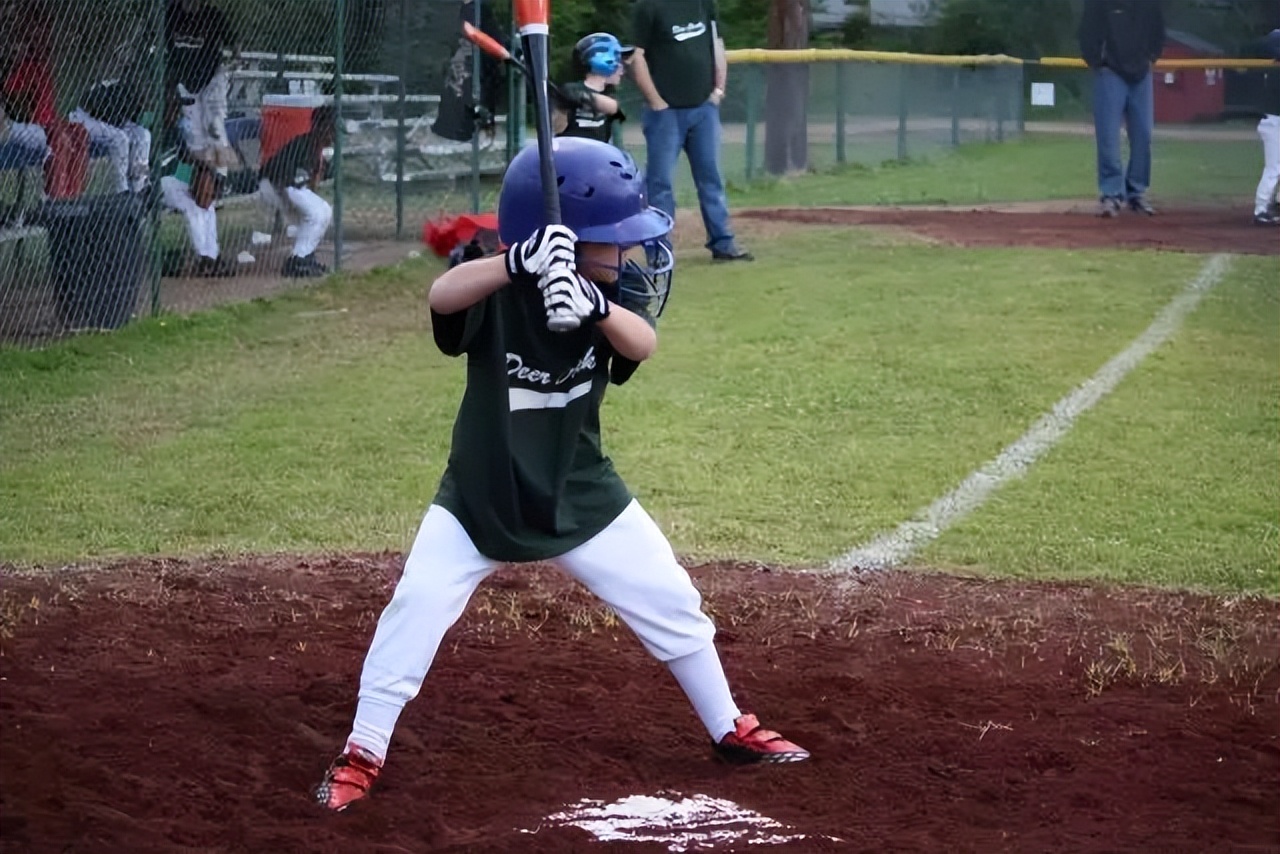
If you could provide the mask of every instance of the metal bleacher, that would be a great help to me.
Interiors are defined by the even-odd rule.
[[[390,92],[401,82],[397,75],[345,73],[342,100],[344,141],[342,150],[344,162],[353,166],[353,174],[382,182],[396,182],[402,175],[397,169],[397,137],[403,126],[406,162],[402,177],[406,181],[449,180],[471,172],[472,143],[439,138],[430,131],[441,96],[432,94]],[[236,133],[243,141],[260,136],[260,112],[268,82],[275,81],[275,90],[287,89],[290,94],[322,97],[321,84],[334,80],[332,56],[246,52],[230,60],[228,106],[238,117],[228,121],[228,135],[233,121],[241,124]],[[505,167],[505,137],[497,126],[505,124],[506,116],[497,116],[495,127],[480,134],[481,172],[489,174],[500,173]]]

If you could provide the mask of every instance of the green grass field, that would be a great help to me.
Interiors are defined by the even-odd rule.
[[[1096,197],[1094,142],[1091,137],[1051,134],[1027,134],[1024,138],[998,143],[965,145],[953,150],[930,136],[921,136],[907,155],[918,160],[897,161],[895,140],[876,137],[849,141],[849,164],[836,167],[833,153],[818,145],[812,157],[821,174],[771,180],[758,169],[756,181],[740,186],[739,203],[766,206],[881,204],[966,204],[1055,199],[1086,199]],[[1160,203],[1217,203],[1251,198],[1262,168],[1261,145],[1255,140],[1214,141],[1167,139],[1153,145],[1152,199]],[[738,147],[726,146],[724,171],[727,180],[740,185],[746,162]],[[694,204],[691,178],[682,175],[682,202]]]
[[[1061,199],[1088,199],[1096,196],[1093,138],[1067,134],[1032,133],[1000,143],[974,142],[952,149],[946,132],[913,132],[908,139],[906,162],[897,160],[896,134],[850,135],[844,165],[837,165],[834,143],[813,141],[809,145],[811,174],[784,178],[769,177],[763,170],[764,126],[759,126],[752,180],[747,180],[745,144],[729,140],[722,146],[722,171],[734,203],[739,206],[950,204],[959,205]],[[1262,166],[1261,145],[1254,139],[1160,139],[1154,147],[1152,199],[1159,204],[1244,203],[1252,197]],[[391,236],[394,232],[394,189],[390,184],[368,185],[352,180],[347,205],[348,232],[357,235]],[[463,179],[453,184],[408,184],[404,201],[412,237],[422,220],[442,210],[463,210],[470,206],[470,183]],[[681,207],[696,206],[696,197],[686,158],[681,157],[676,170],[677,200]],[[479,188],[480,210],[494,209],[499,180],[485,175]],[[645,150],[638,123],[624,133],[624,143],[639,163],[644,163]]]
[[[713,267],[697,256],[684,261],[655,359],[605,402],[606,442],[624,476],[682,553],[698,558],[736,558],[818,566],[898,523],[958,484],[1134,339],[1201,268],[1205,258],[1177,253],[964,249],[894,240],[856,230],[812,228],[753,245],[762,259],[750,266]],[[442,357],[431,343],[422,295],[439,265],[422,261],[307,291],[191,316],[151,318],[111,335],[78,337],[37,351],[0,349],[0,560],[47,564],[113,556],[406,548],[445,463],[449,430],[462,388],[462,363]],[[918,556],[919,565],[1007,576],[1099,579],[1274,594],[1280,587],[1277,541],[1280,471],[1280,263],[1270,258],[1241,258],[1176,336],[1133,373],[1036,466]],[[741,194],[735,203],[779,203],[805,180],[809,195],[908,198],[937,177],[942,161],[802,179]],[[1016,192],[1015,178],[1053,162],[1055,155],[1030,143],[951,155],[954,194]]]

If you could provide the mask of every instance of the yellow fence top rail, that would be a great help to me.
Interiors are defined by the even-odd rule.
[[[896,52],[841,49],[805,49],[787,50],[740,49],[726,51],[727,60],[732,63],[800,63],[842,61],[878,62],[913,64],[953,65],[1015,65],[1023,63],[1021,59],[1003,55],[985,55],[957,56]]]
[[[1155,65],[1155,70],[1242,68],[1266,68],[1276,65],[1272,60],[1221,57],[1223,58],[1196,58],[1159,60]],[[1073,57],[1045,57],[1038,60],[1029,60],[1027,64],[1034,64],[1042,66],[1081,68],[1087,67],[1082,59]]]
[[[1044,67],[1086,68],[1084,61],[1076,57],[1050,57],[1028,60],[1001,54],[991,55],[941,55],[901,52],[875,51],[844,49],[803,49],[789,50],[739,49],[725,52],[729,63],[804,63],[827,62],[876,62],[921,65],[967,66],[1012,65],[1036,65]],[[1271,59],[1219,58],[1174,59],[1157,61],[1155,70],[1238,68],[1266,68],[1276,65]]]

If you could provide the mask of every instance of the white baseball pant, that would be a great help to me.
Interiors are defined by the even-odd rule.
[[[199,256],[212,259],[219,258],[219,251],[216,215],[214,207],[203,208],[198,205],[191,194],[188,184],[173,176],[163,176],[160,182],[162,199],[165,206],[181,213],[185,217],[192,246]]]
[[[83,125],[92,141],[108,147],[109,157],[116,173],[116,192],[139,192],[146,187],[150,166],[151,135],[149,131],[133,122],[118,126],[108,124],[95,118],[81,108],[77,108],[68,115],[69,121]]]
[[[47,160],[51,153],[48,146],[46,132],[40,124],[16,122],[10,121],[8,125],[8,134],[7,141],[12,144],[26,148],[43,152],[43,158]]]
[[[287,222],[296,226],[297,230],[292,254],[296,257],[304,258],[313,254],[322,240],[332,220],[332,208],[327,201],[308,188],[287,187],[282,196],[268,179],[262,179],[259,184],[260,196],[263,203],[280,212]]]
[[[1256,189],[1254,215],[1265,214],[1271,204],[1275,201],[1277,188],[1280,183],[1280,115],[1268,114],[1258,123],[1257,130],[1262,142],[1264,154],[1264,169]]]
[[[677,560],[667,540],[650,516],[633,500],[611,524],[589,541],[552,561],[612,608],[656,659],[666,662],[714,740],[731,731],[740,712],[734,702],[713,643],[715,627],[701,609],[701,595]],[[402,707],[417,695],[447,630],[461,615],[477,586],[499,566],[479,552],[454,515],[438,505],[431,505],[425,515],[390,603],[383,610],[363,667],[356,717],[349,740],[383,757]]]

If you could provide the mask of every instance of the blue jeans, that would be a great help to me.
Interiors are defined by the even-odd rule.
[[[1094,71],[1093,107],[1097,153],[1097,178],[1100,197],[1130,200],[1143,196],[1151,184],[1151,147],[1154,116],[1152,78],[1150,72],[1138,83],[1131,84],[1106,67]],[[1129,140],[1130,155],[1127,171],[1121,161],[1120,129],[1123,122]]]
[[[721,127],[718,106],[707,102],[699,106],[690,108],[670,108],[656,112],[646,107],[642,115],[642,125],[647,147],[646,179],[649,203],[674,217],[675,204],[673,173],[682,148],[688,158],[698,197],[702,217],[707,236],[706,247],[714,252],[734,250],[734,236],[730,227],[724,186],[720,168]]]

